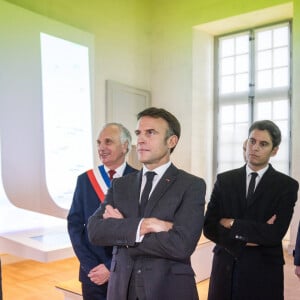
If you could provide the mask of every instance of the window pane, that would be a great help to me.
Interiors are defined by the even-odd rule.
[[[227,125],[223,125],[220,129],[220,141],[223,145],[226,144],[232,143],[233,140],[234,128],[233,124],[225,124]]]
[[[283,100],[279,101],[275,101],[273,105],[274,114],[274,118],[277,119],[288,119],[289,115],[289,104],[288,100]]]
[[[224,105],[220,107],[220,121],[222,124],[231,123],[233,123],[232,122],[234,118],[234,107],[231,105]]]
[[[288,69],[287,67],[285,68],[279,68],[274,70],[274,87],[281,87],[288,86],[289,82],[289,76]]]
[[[247,104],[238,104],[240,105],[236,105],[236,107],[235,118],[236,122],[240,123],[244,122],[247,126],[249,114],[249,105]]]
[[[234,54],[234,39],[232,38],[228,39],[221,39],[221,57],[223,57],[230,56]]]
[[[90,92],[89,79],[89,55],[87,47],[77,44],[45,34],[41,34],[42,71],[43,91],[43,109],[46,176],[47,187],[54,201],[60,206],[65,208],[69,208],[71,203],[77,176],[85,170],[93,166],[92,159],[91,120]]]
[[[225,76],[221,78],[221,85],[220,92],[221,94],[232,93],[234,90],[234,76]]]
[[[249,58],[248,54],[246,55],[240,55],[236,57],[236,71],[237,73],[241,73],[248,72],[249,68]]]
[[[275,67],[288,66],[288,56],[289,56],[288,52],[288,48],[279,48],[274,50],[273,65]]]
[[[289,34],[288,27],[286,24],[286,26],[275,29],[274,30],[273,34],[274,38],[274,47],[278,47],[288,45],[289,43]]]
[[[288,144],[289,132],[289,123],[287,119],[283,120],[276,120],[275,118],[275,121],[278,126],[281,130],[282,135],[282,139],[286,141],[287,145]]]
[[[267,102],[263,102],[257,103],[256,110],[256,119],[260,120],[261,119],[271,119],[272,117],[272,106],[271,101]]]
[[[257,74],[257,89],[264,89],[271,88],[272,86],[272,74],[271,70],[267,70],[265,71],[258,71]]]
[[[247,90],[249,86],[249,33],[243,33],[230,37],[224,37],[219,40],[220,48],[220,55],[219,53],[220,61],[219,67],[220,81],[220,87],[219,91],[221,95],[231,93],[238,92],[242,92]]]
[[[221,75],[226,75],[233,74],[234,72],[234,61],[233,57],[230,57],[222,59],[221,64]]]
[[[220,163],[219,164],[217,173],[223,172],[227,170],[233,169],[233,163],[231,162],[224,162],[220,160]]]
[[[274,87],[276,88],[281,87],[287,87],[289,84],[289,37],[288,24],[283,25],[278,25],[271,27],[267,29],[260,29],[255,32],[258,43],[256,46],[256,66],[258,71],[256,81],[256,89],[268,89]],[[261,71],[265,70],[265,72],[258,72]]]
[[[270,49],[272,46],[272,34],[271,30],[267,30],[267,31],[258,32],[257,35],[257,49],[259,50]]]
[[[244,34],[244,35],[236,37],[236,54],[241,54],[250,52],[249,51],[249,36],[248,34]]]
[[[248,90],[249,88],[249,80],[248,73],[246,74],[241,74],[236,76],[235,89],[236,92],[243,92]]]
[[[258,52],[257,57],[257,69],[260,70],[262,70],[273,67],[272,66],[272,52],[270,50],[264,51]]]

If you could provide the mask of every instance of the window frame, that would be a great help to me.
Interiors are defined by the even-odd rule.
[[[219,103],[220,73],[220,67],[219,69],[220,61],[219,55],[220,47],[220,39],[226,37],[233,36],[248,32],[250,40],[254,39],[255,31],[265,28],[271,28],[275,26],[287,24],[289,29],[289,73],[289,83],[288,87],[283,89],[277,87],[277,93],[283,90],[287,90],[286,94],[288,102],[288,139],[287,143],[289,148],[287,162],[288,160],[288,170],[287,174],[289,175],[291,171],[291,115],[292,93],[292,19],[277,21],[279,22],[265,24],[261,26],[253,27],[214,36],[214,111],[214,119],[213,123],[214,127],[213,131],[214,135],[213,142],[213,175],[225,171],[219,169],[219,159],[218,153],[219,141],[219,128],[220,120],[219,122],[221,104]],[[249,111],[248,128],[255,120],[255,105],[256,103],[254,82],[255,76],[255,54],[254,43],[249,42],[249,54],[250,58],[249,67],[249,88],[246,93],[236,93],[236,95],[230,94],[226,100],[226,96],[222,96],[225,101],[234,103],[241,102],[241,95],[246,94],[247,102],[250,106]],[[277,94],[273,92],[276,88],[272,88],[272,92],[267,94]],[[241,155],[242,153],[242,143],[241,145]],[[271,102],[275,101],[272,97]],[[241,160],[240,167],[243,163]],[[233,170],[234,167],[228,168]],[[233,164],[232,160],[230,164]]]

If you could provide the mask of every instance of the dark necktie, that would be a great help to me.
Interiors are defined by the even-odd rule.
[[[258,175],[258,173],[254,172],[252,172],[251,175],[250,184],[249,182],[247,197],[247,204],[251,203],[251,200],[253,196],[255,187],[256,178]]]
[[[150,172],[149,170],[146,174],[147,180],[145,185],[141,196],[140,209],[140,215],[143,216],[144,214],[145,208],[147,204],[150,192],[152,188],[152,185],[153,179],[156,174],[155,172]]]
[[[116,171],[111,169],[111,170],[108,171],[110,180],[114,179],[113,178],[113,176],[116,172]]]

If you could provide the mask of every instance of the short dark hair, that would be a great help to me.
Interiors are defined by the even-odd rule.
[[[281,141],[281,132],[278,126],[273,122],[269,120],[261,120],[254,122],[250,127],[248,133],[249,137],[252,131],[256,129],[260,130],[264,130],[268,131],[270,135],[272,140],[273,148],[274,148],[280,145]]]
[[[168,111],[162,108],[150,107],[145,109],[137,114],[137,120],[145,116],[148,116],[154,118],[160,118],[164,119],[167,123],[168,125],[168,129],[166,134],[166,138],[168,138],[173,135],[175,135],[179,138],[180,138],[181,130],[181,126],[177,118],[172,114]],[[171,153],[172,153],[175,147],[171,149]]]

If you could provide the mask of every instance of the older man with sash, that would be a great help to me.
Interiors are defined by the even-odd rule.
[[[79,176],[73,198],[73,201],[68,216],[68,230],[74,251],[80,262],[79,279],[82,284],[82,292],[84,300],[99,300],[106,299],[107,283],[109,278],[112,253],[112,248],[91,245],[88,239],[86,227],[89,218],[99,206],[104,199],[112,179],[120,177],[136,170],[125,162],[126,154],[130,151],[131,143],[131,137],[130,133],[122,124],[116,123],[108,123],[101,130],[97,140],[97,144],[98,154],[102,164],[95,169],[89,170]]]

